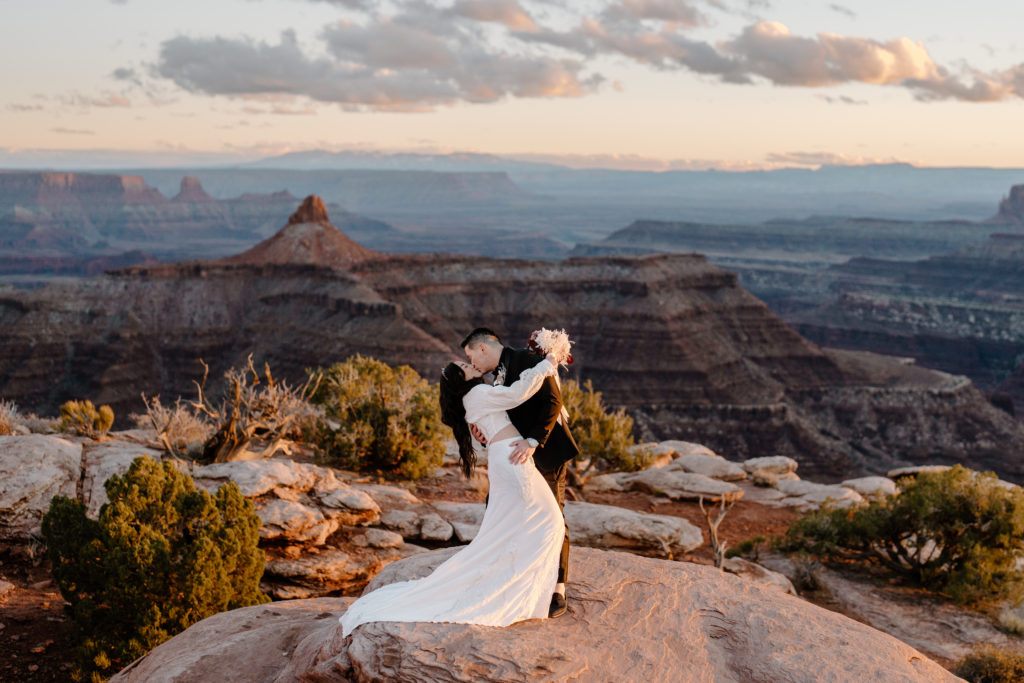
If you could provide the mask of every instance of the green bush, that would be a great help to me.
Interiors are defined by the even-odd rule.
[[[382,362],[358,355],[320,372],[320,381],[310,400],[324,408],[326,418],[319,434],[318,445],[325,461],[347,469],[376,473],[390,479],[417,479],[428,475],[443,462],[446,432],[440,420],[438,385],[431,385],[408,366],[391,367]]]
[[[266,559],[257,546],[261,521],[233,482],[220,487],[215,496],[195,489],[192,479],[171,464],[139,456],[124,476],[112,476],[104,485],[110,501],[101,508],[98,521],[87,518],[82,502],[62,496],[54,497],[41,525],[52,567],[52,575],[68,604],[78,647],[80,674],[100,681],[164,641],[202,619],[222,611],[269,601],[257,588]]]
[[[90,400],[80,401],[72,400],[61,405],[60,410],[61,415],[60,426],[61,431],[70,432],[91,438],[97,438],[110,430],[114,421],[114,414],[110,406],[104,405],[96,408]]]
[[[633,420],[623,409],[608,412],[603,403],[601,392],[594,391],[592,383],[589,379],[582,387],[572,379],[562,383],[561,391],[563,403],[569,415],[569,428],[581,451],[581,458],[590,458],[582,471],[576,472],[578,480],[585,480],[588,473],[602,471],[634,471],[643,469],[650,465],[653,455],[647,450],[634,448],[635,441],[632,435]]]
[[[925,473],[900,480],[901,494],[852,509],[825,509],[811,513],[793,523],[776,545],[784,551],[804,550],[819,557],[844,557],[874,560],[928,589],[942,593],[962,604],[971,604],[1003,599],[1019,602],[1024,596],[1024,574],[1016,569],[1017,559],[1024,554],[1024,493],[1019,488],[1005,489],[993,473],[979,473],[957,466],[945,472]]]
[[[957,663],[953,673],[971,683],[1017,683],[1024,680],[1024,653],[1018,650],[1002,650],[990,647],[985,647],[967,655]]]

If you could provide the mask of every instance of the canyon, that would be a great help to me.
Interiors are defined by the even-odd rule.
[[[1024,253],[1024,186],[1013,186],[993,217],[983,221],[906,222],[876,219],[808,219],[799,224],[773,220],[757,226],[675,223],[639,221],[599,242],[576,245],[573,255],[632,254],[701,251],[715,264],[738,273],[740,284],[766,303],[805,338],[825,346],[870,351],[913,358],[922,365],[969,378],[1011,412],[1024,405],[1024,395],[1014,377],[1024,359],[1024,328],[1020,268]]]
[[[566,327],[577,341],[569,378],[592,381],[609,405],[627,408],[644,439],[678,438],[704,443],[735,460],[772,454],[792,457],[808,475],[829,482],[903,465],[967,463],[1014,481],[1024,480],[1024,426],[993,405],[966,379],[879,354],[823,348],[805,339],[738,283],[737,276],[692,253],[572,258],[557,263],[444,254],[386,254],[358,244],[332,225],[323,200],[309,196],[280,232],[249,250],[228,258],[126,267],[89,279],[31,290],[0,292],[0,394],[26,410],[52,414],[63,401],[78,397],[112,405],[120,420],[141,407],[140,395],[190,396],[206,361],[214,381],[251,354],[290,382],[302,382],[308,369],[328,365],[358,353],[394,364],[408,364],[431,380],[446,361],[459,357],[458,341],[474,326],[490,325],[516,346],[541,325]]]

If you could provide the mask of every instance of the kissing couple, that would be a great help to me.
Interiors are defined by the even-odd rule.
[[[340,619],[344,637],[361,624],[380,621],[415,622],[446,622],[506,626],[522,620],[560,616],[566,612],[565,587],[568,566],[569,540],[563,512],[566,466],[580,451],[569,431],[557,376],[558,365],[571,362],[570,343],[564,331],[538,330],[531,336],[531,349],[514,349],[503,345],[497,334],[487,328],[476,328],[460,344],[469,362],[451,362],[443,369],[440,382],[440,403],[443,423],[452,429],[459,449],[461,469],[468,478],[477,460],[474,438],[487,448],[489,492],[482,524],[474,539],[424,578],[389,584],[357,599]],[[484,382],[483,375],[494,372],[493,383]]]

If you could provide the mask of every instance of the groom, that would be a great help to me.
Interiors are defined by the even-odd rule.
[[[567,426],[568,416],[563,407],[557,377],[549,376],[536,394],[522,404],[508,411],[509,419],[524,438],[512,444],[514,448],[509,460],[514,464],[521,464],[533,457],[535,465],[549,485],[564,516],[564,500],[567,463],[577,456],[580,451]],[[472,364],[483,373],[495,372],[494,384],[509,386],[518,379],[522,372],[543,360],[543,355],[524,349],[513,349],[502,344],[497,334],[488,328],[476,328],[464,339],[461,346]],[[555,589],[549,611],[549,617],[558,617],[566,612],[565,585],[567,577],[569,546],[568,528],[566,524]],[[480,443],[486,445],[483,434],[471,425],[474,436]]]

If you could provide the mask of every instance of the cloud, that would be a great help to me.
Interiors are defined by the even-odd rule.
[[[61,127],[50,128],[50,131],[58,134],[79,135],[95,135],[95,131],[84,129],[76,129]]]
[[[815,38],[793,36],[785,25],[778,22],[762,21],[745,28],[736,39],[723,43],[722,48],[742,61],[746,71],[780,85],[816,87],[854,81],[875,84],[891,84],[913,79],[929,81],[937,77],[940,71],[922,44],[901,38],[883,43],[869,39],[824,33]]]
[[[197,39],[180,36],[162,43],[156,71],[188,91],[214,95],[285,94],[305,96],[317,101],[338,103],[355,108],[417,110],[460,102],[490,102],[506,97],[577,97],[594,89],[601,78],[582,75],[582,63],[577,60],[492,51],[487,44],[468,32],[439,27],[435,32],[383,18],[363,25],[343,21],[325,28],[321,36],[332,58],[306,56],[292,31],[283,32],[278,44],[221,38]]]
[[[856,13],[852,10],[842,5],[836,4],[834,3],[829,5],[829,9],[841,14],[845,15],[851,18],[856,18]]]
[[[886,158],[874,157],[867,157],[830,152],[790,152],[786,153],[770,153],[764,158],[768,163],[775,164],[819,167],[823,166],[854,166],[878,164],[909,163],[907,161],[891,157]]]
[[[517,0],[458,0],[451,9],[453,14],[477,21],[497,23],[518,31],[532,31],[537,29],[537,25],[532,17]]]
[[[121,95],[110,92],[105,92],[99,96],[89,96],[76,93],[71,93],[57,98],[63,105],[68,106],[82,108],[98,107],[103,108],[110,108],[131,107],[131,101],[127,98]]]
[[[43,105],[34,104],[30,104],[10,103],[6,108],[11,111],[22,112],[39,111],[43,109]]]
[[[865,105],[869,103],[865,100],[860,100],[844,95],[837,96],[825,95],[818,96],[825,101],[832,104]]]
[[[284,94],[356,109],[422,111],[463,102],[486,103],[508,98],[577,97],[592,93],[606,80],[597,69],[604,57],[618,57],[662,71],[690,72],[733,84],[821,88],[853,83],[906,88],[921,102],[949,99],[982,103],[1024,96],[1024,64],[1002,72],[984,73],[964,67],[954,71],[935,62],[922,42],[903,37],[885,40],[829,33],[801,37],[778,21],[755,20],[726,41],[709,42],[689,35],[690,28],[711,25],[702,10],[706,5],[730,12],[743,11],[719,0],[603,0],[600,5],[569,5],[540,0],[457,0],[443,8],[418,0],[394,0],[384,11],[362,0],[316,0],[366,11],[359,21],[345,19],[325,26],[317,37],[321,44],[304,48],[293,31],[284,31],[277,43],[241,38],[179,36],[162,42],[153,73],[190,92],[233,97]],[[135,69],[115,69],[112,77],[140,85]],[[746,8],[770,8],[768,3],[747,1]],[[831,4],[831,10],[853,16],[844,5]],[[827,101],[853,104],[840,96]]]

